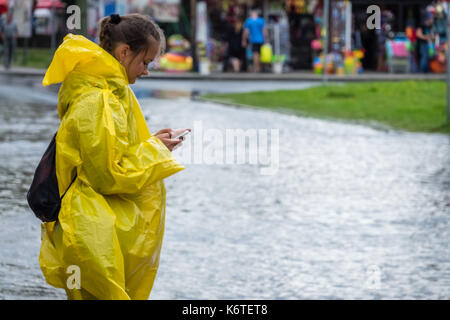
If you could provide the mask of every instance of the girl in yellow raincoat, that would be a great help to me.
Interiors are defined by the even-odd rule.
[[[151,136],[137,100],[129,86],[138,77],[148,73],[148,64],[164,51],[164,35],[155,23],[145,16],[134,14],[125,16],[111,15],[100,22],[100,46],[79,35],[68,34],[57,50],[43,81],[43,86],[63,82],[59,92],[58,111],[61,122],[56,138],[56,172],[61,197],[68,190],[63,199],[57,222],[42,223],[42,240],[39,260],[42,271],[48,283],[56,287],[65,289],[69,299],[148,299],[157,271],[164,230],[165,214],[165,190],[163,179],[184,169],[172,156],[171,151],[180,140],[170,139],[179,132],[166,128]]]

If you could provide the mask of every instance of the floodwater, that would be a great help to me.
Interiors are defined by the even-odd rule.
[[[152,134],[164,127],[195,129],[192,134],[174,154],[187,169],[166,180],[167,196],[166,229],[159,270],[150,299],[450,299],[450,139],[447,135],[409,133],[376,129],[367,126],[299,117],[262,110],[235,108],[190,100],[195,84],[178,85],[176,92],[165,92],[167,84],[152,84],[149,90],[163,89],[154,97],[145,93],[146,84],[143,80],[135,89],[144,93],[138,95]],[[31,81],[12,84],[0,84],[0,299],[65,299],[65,293],[46,284],[39,267],[40,225],[27,205],[25,197],[36,166],[59,123],[56,108],[56,89],[44,90]],[[279,131],[279,160],[273,176],[260,174],[264,164],[238,163],[207,164],[190,161],[196,156],[192,141],[201,141],[202,146],[213,152],[222,145],[201,138],[201,132],[197,130],[199,123],[203,126],[203,133],[225,133],[227,129],[261,130],[274,129]],[[277,142],[269,135],[268,140]]]

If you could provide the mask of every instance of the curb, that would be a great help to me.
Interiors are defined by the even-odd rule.
[[[205,75],[201,75],[196,73],[172,74],[154,72],[140,79],[181,80],[187,80],[210,81],[214,80],[227,81],[297,81],[320,82],[324,81],[322,75],[318,75],[310,73],[288,73],[280,75],[265,73],[258,74],[250,73],[235,74],[229,73],[221,73]],[[328,75],[327,81],[332,82],[345,82],[390,81],[426,80],[429,81],[446,81],[446,74],[368,74],[338,76],[340,75]]]
[[[207,75],[203,75],[196,73],[172,73],[154,72],[141,78],[141,80],[184,80],[207,81],[297,81],[322,82],[324,76],[310,73],[288,73],[282,74],[262,73],[258,74],[252,73],[240,73],[236,74],[230,73],[214,73]],[[346,75],[342,76],[336,75],[328,75],[327,81],[332,82],[356,82],[379,81],[406,81],[415,80],[442,81],[446,80],[446,74],[380,74],[372,73],[364,74],[358,75]],[[0,69],[0,75],[15,76],[31,76],[44,77],[46,69],[20,68],[13,68],[9,70]]]

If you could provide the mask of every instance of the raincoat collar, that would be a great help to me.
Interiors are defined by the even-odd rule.
[[[125,85],[129,84],[126,70],[117,59],[98,45],[81,35],[74,35],[70,33],[64,37],[63,42],[56,51],[52,61],[46,73],[42,83],[45,86],[62,82],[64,81],[69,73],[73,71],[77,71],[89,75],[118,81]]]

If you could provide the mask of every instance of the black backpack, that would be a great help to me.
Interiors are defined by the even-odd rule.
[[[60,197],[56,172],[56,164],[55,160],[56,152],[56,133],[55,133],[36,169],[32,183],[27,193],[27,200],[30,207],[36,216],[38,218],[44,222],[49,222],[57,220],[61,205],[61,201],[67,191],[75,180],[76,174],[71,183],[61,198]]]

